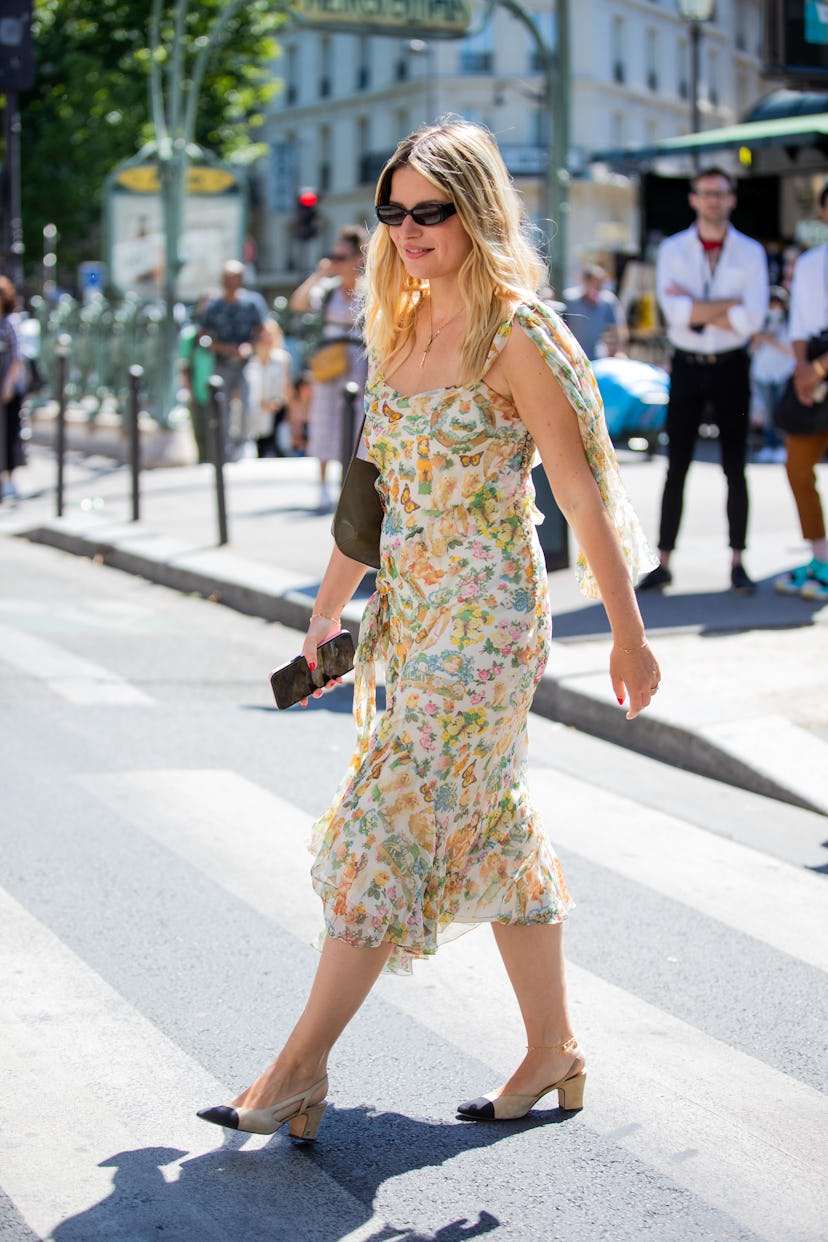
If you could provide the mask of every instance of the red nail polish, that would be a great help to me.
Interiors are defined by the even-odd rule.
[[[619,697],[617,700],[619,704],[619,705],[623,705],[624,699]]]
[[[308,661],[308,666],[311,672],[315,671],[316,665],[316,663],[312,661]]]

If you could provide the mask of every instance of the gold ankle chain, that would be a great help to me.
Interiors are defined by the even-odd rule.
[[[549,1045],[527,1045],[527,1050],[551,1050],[567,1052],[575,1052],[578,1046],[577,1039],[571,1036],[568,1040],[561,1044]]]

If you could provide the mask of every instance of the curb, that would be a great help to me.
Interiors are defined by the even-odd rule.
[[[676,768],[763,796],[824,815],[825,809],[783,784],[696,733],[649,715],[638,716],[634,721],[627,721],[623,712],[582,691],[578,691],[550,674],[545,674],[535,693],[532,710],[544,717]]]
[[[156,536],[163,557],[123,546],[116,540],[58,524],[43,524],[16,533],[18,537],[91,559],[180,592],[198,595],[244,614],[304,631],[312,610],[311,585],[307,593],[285,574],[233,556],[234,575],[230,577],[214,552],[197,557]],[[742,789],[824,815],[825,809],[699,734],[650,715],[628,722],[620,710],[546,672],[536,689],[532,709],[538,715],[671,766]],[[363,605],[352,602],[343,614],[343,626],[357,639]],[[203,568],[191,563],[199,558],[208,562]]]

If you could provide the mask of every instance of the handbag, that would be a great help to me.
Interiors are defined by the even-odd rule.
[[[350,368],[350,362],[346,340],[339,340],[323,344],[311,357],[308,364],[315,381],[323,383],[333,381],[347,374]]]
[[[380,472],[373,463],[357,455],[363,437],[364,417],[355,449],[343,480],[331,527],[336,546],[346,556],[360,563],[377,569],[380,565],[380,539],[384,510],[381,498],[375,487]]]
[[[815,400],[812,405],[804,405],[797,397],[792,378],[790,378],[773,412],[773,420],[776,427],[790,435],[805,435],[818,433],[828,430],[828,392],[823,385],[822,400]],[[807,343],[806,354],[809,361],[828,353],[828,328],[818,335],[810,338]]]

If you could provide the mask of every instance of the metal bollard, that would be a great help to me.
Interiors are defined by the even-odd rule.
[[[66,386],[68,363],[71,346],[71,337],[67,334],[60,334],[55,345],[56,367],[56,382],[58,403],[56,444],[57,464],[56,497],[56,517],[62,517],[64,505],[64,463],[66,447]]]
[[[354,438],[357,424],[355,402],[360,390],[358,385],[354,381],[350,381],[342,388],[343,400],[342,435],[340,450],[340,458],[343,478],[352,458],[354,451]]]
[[[132,511],[132,521],[136,522],[140,520],[140,470],[141,466],[140,455],[139,419],[140,387],[144,372],[140,365],[134,363],[129,369],[129,447],[131,475]]]
[[[219,528],[219,545],[225,545],[228,540],[225,494],[223,470],[224,464],[224,430],[225,430],[223,381],[220,376],[214,375],[208,380],[210,391],[210,415],[209,426],[213,451],[213,460],[215,472],[218,524]]]

